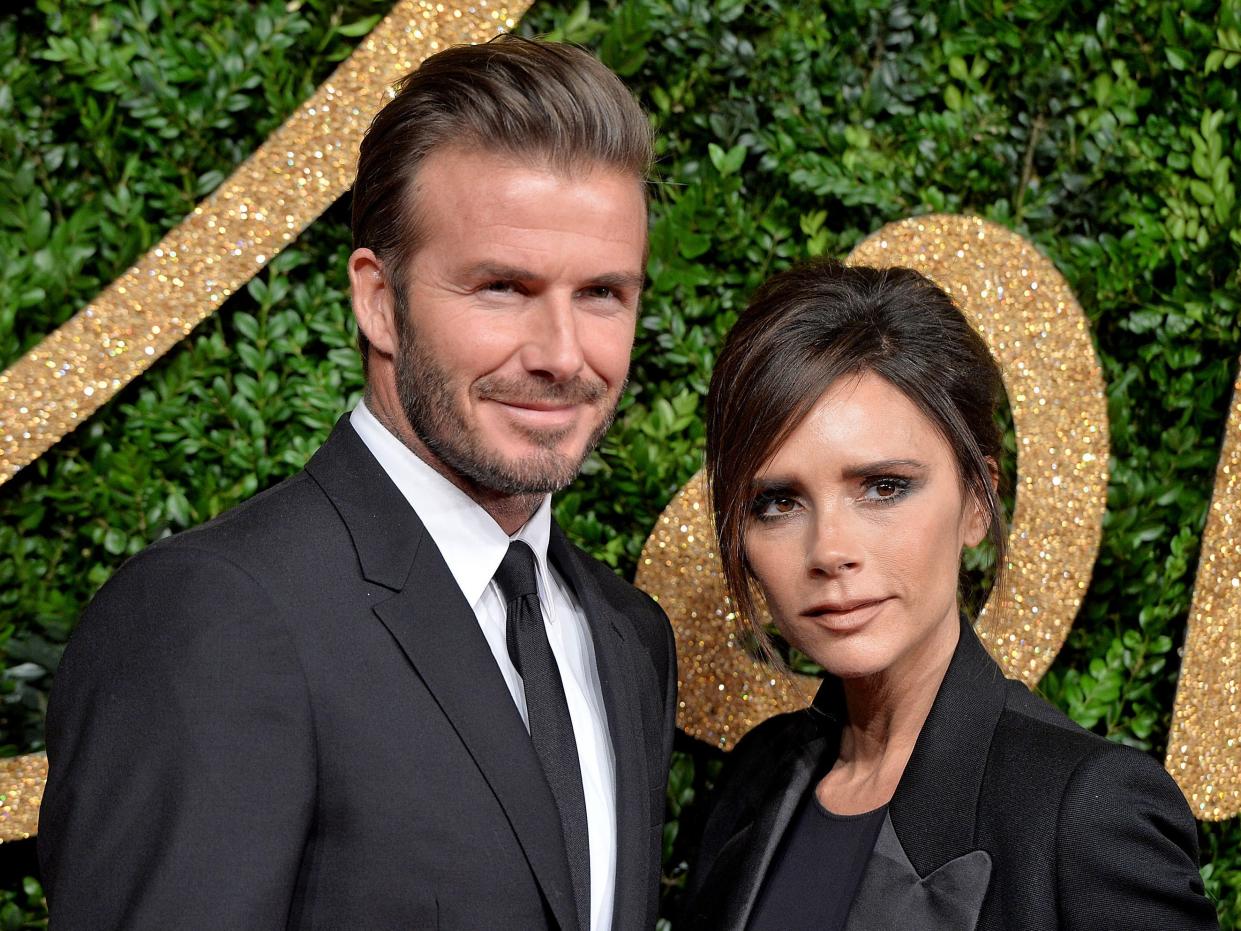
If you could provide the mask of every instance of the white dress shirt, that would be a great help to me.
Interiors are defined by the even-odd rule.
[[[521,717],[529,725],[522,681],[507,651],[505,601],[493,578],[512,540],[524,540],[535,553],[540,604],[550,645],[560,670],[577,746],[585,799],[589,834],[591,931],[609,931],[612,921],[616,866],[615,762],[588,621],[567,584],[549,564],[547,555],[551,524],[550,494],[530,519],[512,538],[470,497],[423,461],[377,420],[361,401],[349,417],[353,428],[416,512],[432,538],[475,615]]]

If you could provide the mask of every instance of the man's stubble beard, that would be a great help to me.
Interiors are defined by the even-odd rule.
[[[468,422],[454,400],[449,374],[418,340],[404,295],[397,291],[394,308],[398,345],[394,362],[398,399],[414,435],[444,467],[476,486],[504,496],[540,495],[559,491],[573,481],[585,459],[611,427],[623,390],[623,386],[577,458],[571,458],[555,448],[574,428],[552,431],[517,430],[541,450],[512,462],[485,445],[477,427]],[[579,380],[561,383],[485,376],[469,388],[488,398],[597,405],[607,394],[604,383]]]

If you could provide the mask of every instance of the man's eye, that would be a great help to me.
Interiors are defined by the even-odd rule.
[[[592,286],[583,291],[584,296],[596,299],[606,299],[616,296],[610,287],[604,286]]]
[[[513,282],[509,281],[494,281],[485,285],[483,290],[498,293],[506,293],[515,290],[515,286]]]

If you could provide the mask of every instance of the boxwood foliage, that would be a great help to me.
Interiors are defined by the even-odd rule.
[[[1084,305],[1104,368],[1112,430],[1111,480],[1103,544],[1086,599],[1067,646],[1040,687],[1048,698],[1098,734],[1163,755],[1200,542],[1241,342],[1241,237],[1235,181],[1241,154],[1241,2],[979,0],[939,3],[880,0],[627,0],[605,4],[537,3],[520,28],[592,46],[639,94],[659,129],[659,175],[652,207],[651,259],[630,388],[615,427],[556,510],[571,536],[627,577],[661,508],[702,462],[701,402],[717,347],[749,294],[766,275],[812,255],[841,255],[884,223],[931,210],[980,214],[1029,236],[1064,271]],[[391,5],[391,0],[80,0],[72,5],[40,0],[0,16],[0,365],[12,363],[134,261],[263,141]],[[75,433],[0,489],[0,742],[7,754],[40,748],[42,711],[60,652],[83,606],[118,564],[153,540],[205,520],[298,469],[361,389],[346,295],[347,204],[338,204],[218,313]],[[665,914],[672,916],[719,755],[685,738],[674,757],[666,834]],[[1236,820],[1202,826],[1203,874],[1226,928],[1241,923],[1241,827]],[[32,856],[18,844],[0,859],[0,928],[39,927],[46,920]]]

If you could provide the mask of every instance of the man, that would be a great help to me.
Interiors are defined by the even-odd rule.
[[[651,157],[648,122],[618,79],[583,51],[506,37],[480,47],[450,49],[427,60],[376,118],[361,149],[353,207],[355,246],[348,268],[367,377],[366,396],[298,475],[200,528],[160,542],[126,564],[95,598],[65,654],[48,711],[49,778],[40,826],[40,851],[54,928],[650,929],[656,913],[663,800],[675,702],[675,662],[668,624],[655,604],[569,544],[550,518],[550,492],[566,485],[609,424],[625,382],[644,270],[646,231],[645,176]]]

